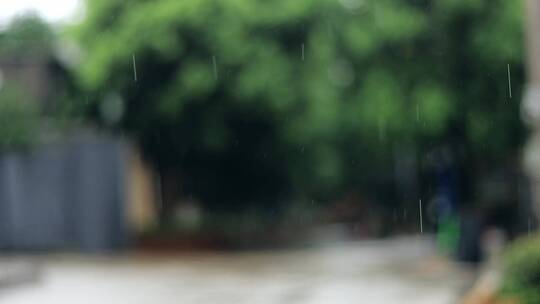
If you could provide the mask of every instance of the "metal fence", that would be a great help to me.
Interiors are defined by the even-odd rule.
[[[120,140],[114,138],[89,134],[83,135],[78,134],[75,138],[64,140],[60,143],[46,145],[32,151],[4,154],[0,156],[0,249],[9,250],[64,250],[101,251],[114,249],[124,246],[128,240],[125,211],[126,191],[125,187],[126,145]]]

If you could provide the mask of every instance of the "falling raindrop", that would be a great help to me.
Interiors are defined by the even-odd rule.
[[[214,77],[217,81],[218,75],[217,63],[216,56],[212,56],[213,63]]]
[[[4,76],[2,70],[0,70],[0,89],[1,91],[4,83]]]
[[[132,54],[133,68],[134,77],[134,81],[137,82],[137,74],[136,63],[135,56],[136,55]]]
[[[420,223],[420,229],[422,235],[423,233],[423,227],[422,210],[422,201],[420,198],[419,203],[419,207]]]
[[[509,94],[510,100],[512,97],[512,92],[511,83],[510,66],[508,63],[507,66],[508,80]]]

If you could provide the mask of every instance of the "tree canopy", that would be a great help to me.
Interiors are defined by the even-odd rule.
[[[51,56],[54,49],[55,36],[49,25],[37,16],[33,14],[26,14],[17,17],[11,22],[4,31],[0,32],[0,56],[19,57]]]
[[[38,97],[30,93],[29,87],[39,85],[24,83],[24,77],[7,74],[11,72],[16,72],[22,62],[46,62],[53,57],[55,36],[49,25],[32,13],[16,17],[0,34],[0,151],[4,151],[29,147],[37,142],[40,116],[40,108],[37,101]]]
[[[348,189],[368,185],[367,177],[391,168],[389,162],[396,147],[414,145],[421,152],[446,141],[463,148],[470,158],[482,158],[493,162],[517,148],[522,140],[523,128],[519,120],[519,104],[523,72],[522,1],[490,0],[302,0],[228,0],[155,0],[88,0],[86,20],[72,32],[84,54],[78,74],[79,85],[91,102],[88,112],[109,127],[126,132],[139,140],[148,156],[160,170],[172,170],[181,174],[184,191],[214,208],[277,203],[281,198],[290,196],[327,198]],[[99,114],[107,111],[118,113],[113,120]],[[510,76],[513,96],[509,95]]]

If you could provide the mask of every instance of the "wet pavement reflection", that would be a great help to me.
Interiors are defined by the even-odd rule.
[[[47,303],[62,304],[67,303],[223,303],[337,303],[455,303],[472,281],[474,273],[465,267],[456,265],[436,255],[432,240],[425,238],[412,238],[408,237],[389,240],[338,243],[307,249],[226,253],[207,253],[167,255],[132,254],[110,257],[56,255],[40,258],[37,279],[15,286],[11,285],[0,287],[0,303],[21,304]]]

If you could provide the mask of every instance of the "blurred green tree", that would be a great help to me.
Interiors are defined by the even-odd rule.
[[[51,28],[35,14],[26,14],[17,17],[11,22],[0,33],[0,150],[4,151],[29,147],[37,142],[41,109],[39,103],[43,97],[29,92],[38,90],[30,90],[29,87],[40,88],[40,83],[26,83],[32,81],[41,80],[33,74],[46,71],[46,64],[53,58],[55,37]]]
[[[49,25],[38,16],[34,14],[25,14],[15,18],[9,24],[6,29],[0,32],[0,56],[6,56],[19,58],[30,57],[41,57],[52,56],[54,50],[55,36]]]
[[[79,84],[92,103],[87,111],[94,117],[137,138],[161,172],[179,172],[182,177],[182,188],[212,208],[234,210],[252,205],[276,207],[283,197],[330,198],[345,190],[363,186],[369,190],[374,176],[392,170],[391,158],[404,146],[415,146],[419,154],[448,141],[471,160],[496,162],[518,147],[522,140],[523,128],[519,120],[519,99],[523,81],[521,13],[522,1],[488,0],[314,0],[292,1],[235,0],[227,1],[199,0],[156,0],[87,0],[87,19],[73,31],[85,54],[78,72]],[[119,114],[112,120],[100,114],[110,101]],[[513,87],[510,99],[507,73],[509,67]]]
[[[5,88],[0,91],[0,151],[4,151],[29,147],[35,143],[37,139],[37,134],[39,117],[39,113],[35,104],[29,101],[28,97],[22,93],[12,88]]]

